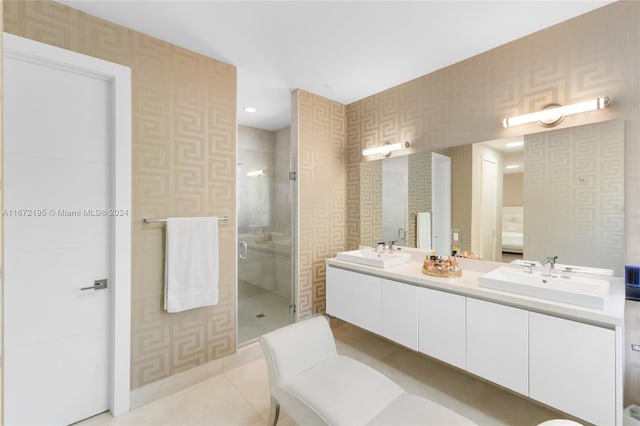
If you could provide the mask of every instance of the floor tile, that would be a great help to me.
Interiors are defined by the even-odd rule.
[[[479,425],[533,426],[552,418],[567,418],[567,416],[503,389],[428,357],[400,346],[348,324],[333,329],[339,353],[347,355],[366,363],[392,379],[409,392],[428,398],[465,416]],[[80,422],[79,426],[153,426],[265,425],[269,414],[270,402],[267,367],[264,358],[260,357],[243,365],[181,391],[114,418],[107,414]],[[282,408],[278,426],[292,426],[296,423]]]

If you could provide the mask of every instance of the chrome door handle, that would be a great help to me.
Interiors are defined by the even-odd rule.
[[[108,285],[108,280],[106,279],[103,279],[99,280],[95,280],[93,286],[86,287],[80,288],[81,291],[94,289],[93,290],[107,289]]]
[[[248,246],[246,242],[245,241],[241,241],[240,243],[240,247],[239,256],[240,260],[245,260],[247,259],[248,251]]]

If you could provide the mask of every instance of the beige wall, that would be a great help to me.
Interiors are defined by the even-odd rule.
[[[298,314],[301,319],[314,313],[325,311],[325,260],[345,248],[346,209],[345,114],[345,105],[299,90],[293,93],[293,143],[297,145],[298,155],[298,221],[299,233],[298,258],[298,285],[299,295]]]
[[[500,120],[504,117],[538,110],[549,103],[567,104],[604,95],[611,96],[612,106],[605,110],[568,117],[555,129],[620,118],[625,120],[626,147],[625,192],[625,259],[627,264],[640,264],[640,168],[633,165],[640,164],[640,53],[640,1],[619,1],[435,72],[348,105],[347,116],[348,229],[347,238],[349,249],[359,240],[358,209],[358,182],[352,182],[353,171],[361,159],[360,152],[362,148],[390,141],[410,140],[413,150],[425,151],[546,131],[535,123],[507,129],[500,128]],[[627,344],[625,392],[626,402],[640,402],[640,353],[630,351]],[[627,302],[627,342],[640,343],[640,309],[637,302]]]
[[[451,161],[451,185],[452,189],[451,200],[452,219],[451,217],[452,229],[460,229],[460,251],[471,251],[472,219],[472,197],[473,145],[464,145],[450,149]]]
[[[432,164],[430,152],[419,152],[409,156],[408,163],[408,225],[406,241],[406,245],[410,247],[416,247],[417,228],[416,224],[418,212],[431,212],[432,208],[432,202],[431,189],[432,183]]]
[[[504,174],[503,179],[503,206],[512,207],[523,206],[523,173],[510,173],[508,174]]]
[[[3,282],[4,272],[3,261],[4,263],[3,230],[4,220],[0,217],[0,336],[4,336],[4,321],[3,323],[4,313],[3,309],[4,303],[4,287]],[[4,199],[3,170],[2,168],[3,162],[3,96],[0,96],[0,209],[4,209]],[[0,424],[3,418],[4,384],[4,361],[0,362]],[[3,0],[0,0],[0,52],[2,52],[3,16]],[[0,353],[2,353],[4,358],[4,350],[3,343],[4,339],[0,339]],[[0,75],[2,75],[2,55],[0,55]],[[3,94],[2,78],[0,78],[0,94]]]
[[[525,136],[524,156],[526,167],[524,178],[524,259],[542,259],[550,255],[557,255],[561,263],[593,266],[614,269],[616,276],[623,276],[624,242],[624,120],[605,122]]]
[[[360,184],[359,188],[360,198],[359,209],[360,213],[359,218],[360,239],[355,244],[353,249],[358,248],[359,244],[373,247],[381,240],[382,232],[382,161],[369,161],[360,164],[360,169],[359,180]]]
[[[132,366],[131,387],[135,388],[234,352],[236,331],[235,190],[236,168],[236,71],[234,67],[99,19],[51,1],[12,1],[4,1],[4,28],[7,32],[132,67],[133,116],[132,249]],[[157,224],[143,225],[144,217],[199,216],[224,215],[233,218],[220,226],[220,302],[217,306],[197,309],[175,314],[167,314],[162,310],[163,290],[164,227]]]

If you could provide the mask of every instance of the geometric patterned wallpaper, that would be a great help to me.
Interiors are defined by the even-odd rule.
[[[292,132],[297,139],[298,159],[298,199],[299,207],[298,286],[299,294],[298,313],[300,319],[325,310],[325,260],[345,249],[346,239],[346,180],[345,143],[345,106],[336,102],[298,89],[293,95],[294,113],[292,128],[297,129],[297,133]]]
[[[132,319],[131,388],[135,388],[235,352],[236,348],[235,300],[236,276],[235,246],[236,114],[236,68],[232,66],[91,16],[60,4],[46,1],[4,1],[4,30],[10,33],[128,66],[132,74],[132,168]],[[164,228],[162,224],[143,224],[144,217],[203,216],[228,216],[232,220],[220,223],[219,242],[220,249],[219,305],[172,314],[163,312]]]
[[[640,28],[640,2],[616,2],[416,79],[347,105],[348,196],[360,195],[351,179],[355,167],[363,160],[359,153],[362,149],[389,141],[411,141],[412,151],[431,151],[490,140],[547,131],[535,123],[504,129],[498,124],[503,117],[534,111],[552,102],[567,104],[604,95],[612,97],[612,107],[599,111],[567,117],[555,129],[620,118],[626,118],[627,160],[640,165],[639,73]],[[635,234],[626,239],[626,262],[640,263],[640,168],[628,168],[625,175],[627,202],[625,217],[626,228]],[[357,223],[358,201],[348,198],[348,239],[350,248],[359,239]],[[598,33],[592,28],[608,28]]]
[[[431,152],[418,152],[413,154],[409,155],[408,162],[408,225],[406,241],[407,246],[412,247],[416,247],[416,221],[418,212],[431,212],[432,206],[432,199],[431,195],[432,181]]]
[[[617,277],[623,275],[625,237],[624,228],[624,120],[615,120],[525,136],[524,165],[524,259],[542,259],[546,256],[557,255],[559,263],[585,265],[614,269]]]
[[[601,96],[611,96],[612,106],[604,110],[567,117],[552,130],[617,119],[625,119],[625,158],[628,165],[640,164],[640,8],[640,2],[619,1],[509,43],[416,79],[347,105],[347,230],[348,248],[355,248],[360,240],[359,217],[360,195],[358,165],[362,160],[361,149],[389,141],[396,142],[409,140],[412,152],[449,148],[473,143],[547,131],[535,123],[504,129],[499,124],[504,117],[535,111],[550,103],[568,104]],[[640,167],[625,168],[625,263],[640,265]],[[626,350],[625,403],[640,402],[640,354]],[[627,340],[640,342],[640,327],[627,328]],[[640,316],[640,303],[627,306],[629,315]],[[605,31],[593,31],[604,27]]]
[[[358,244],[373,247],[382,239],[382,161],[368,161],[360,163],[360,236]]]

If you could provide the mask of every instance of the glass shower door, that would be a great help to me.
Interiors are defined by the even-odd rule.
[[[289,179],[289,131],[272,132],[240,126],[238,136],[237,194],[238,206],[238,344],[249,343],[265,333],[281,327],[294,321],[294,299],[295,295],[292,277],[292,254],[291,187]]]

